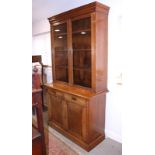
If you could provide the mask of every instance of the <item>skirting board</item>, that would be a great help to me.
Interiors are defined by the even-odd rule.
[[[122,139],[121,135],[119,135],[109,130],[106,130],[105,128],[105,137],[107,138],[108,137],[120,143],[122,143]]]

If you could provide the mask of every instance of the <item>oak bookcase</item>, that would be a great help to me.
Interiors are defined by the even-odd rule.
[[[104,128],[105,120],[105,108],[107,88],[107,62],[108,30],[108,17],[109,7],[97,2],[95,2],[73,9],[51,17],[48,19],[50,23],[51,31],[52,62],[53,70],[53,83],[45,85],[47,100],[48,104],[49,124],[50,126],[69,138],[73,141],[78,144],[86,150],[89,151],[93,148],[105,138]]]

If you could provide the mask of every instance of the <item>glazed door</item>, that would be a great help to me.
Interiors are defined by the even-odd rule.
[[[54,76],[54,80],[56,80],[64,82],[68,82],[68,51],[67,45],[68,41],[67,28],[67,22],[63,22],[65,23],[58,23],[54,24],[52,28],[53,28],[52,31],[53,37],[52,35],[53,41],[53,58]]]
[[[86,17],[86,18],[74,20],[72,22],[72,39],[73,57],[73,84],[91,88],[91,17]]]

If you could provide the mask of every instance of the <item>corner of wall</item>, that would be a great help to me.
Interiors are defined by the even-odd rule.
[[[106,138],[110,138],[120,143],[122,143],[122,140],[121,135],[120,135],[109,130],[105,130],[105,132]]]

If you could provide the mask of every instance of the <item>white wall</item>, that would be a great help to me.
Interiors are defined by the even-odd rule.
[[[51,50],[50,46],[51,48],[50,41],[50,33],[48,32],[49,33],[45,33],[38,35],[34,35],[32,39],[32,54],[35,55],[39,54],[42,55],[42,59],[43,63],[47,65],[51,65]]]
[[[32,43],[32,55],[42,55],[42,61],[44,65],[47,65],[52,66],[51,61],[51,52],[50,37],[50,33],[49,31],[45,32],[40,31],[42,32],[34,35],[33,34]],[[50,67],[49,67],[44,70],[44,71],[47,76],[47,81],[48,83],[52,82],[52,71]],[[38,32],[40,32],[39,30]]]
[[[122,85],[117,84],[118,82],[122,82],[122,61],[121,57],[122,53],[121,46],[121,22],[122,18],[121,9],[121,1],[109,0],[111,1],[103,0],[99,0],[99,2],[101,2],[110,6],[109,19],[109,43],[108,48],[109,46],[108,55],[109,53],[108,62],[108,85],[109,93],[107,94],[106,111],[106,123],[105,128],[106,136],[111,138],[117,141],[122,142],[122,126],[121,119],[122,97]],[[43,55],[45,62],[49,63],[50,60],[45,57],[49,57],[50,53],[50,46],[49,25],[48,20],[44,20],[33,23],[33,54],[43,54]],[[81,2],[81,6],[82,5],[86,2],[86,3],[93,2],[88,0],[86,1],[76,1],[73,6],[69,6],[73,8],[76,7],[76,3],[78,7]],[[62,12],[66,9],[65,6],[62,9]]]
[[[122,62],[121,37],[121,24],[122,20],[121,7],[121,3],[118,1],[113,3],[112,0],[110,5],[109,20],[109,29],[108,36],[109,34],[108,45],[108,85],[109,93],[107,94],[106,111],[106,124],[105,128],[106,136],[107,136],[117,141],[122,142],[122,123],[121,118],[122,108],[122,104],[123,100],[122,99],[122,85],[117,84],[119,83],[123,84],[122,77],[123,75],[122,70],[122,66],[123,66]]]
[[[32,24],[32,35],[34,36],[35,35],[39,35],[40,34],[41,36],[42,33],[46,33],[50,31],[50,27],[49,23],[47,19],[43,19],[45,20],[38,21]]]

